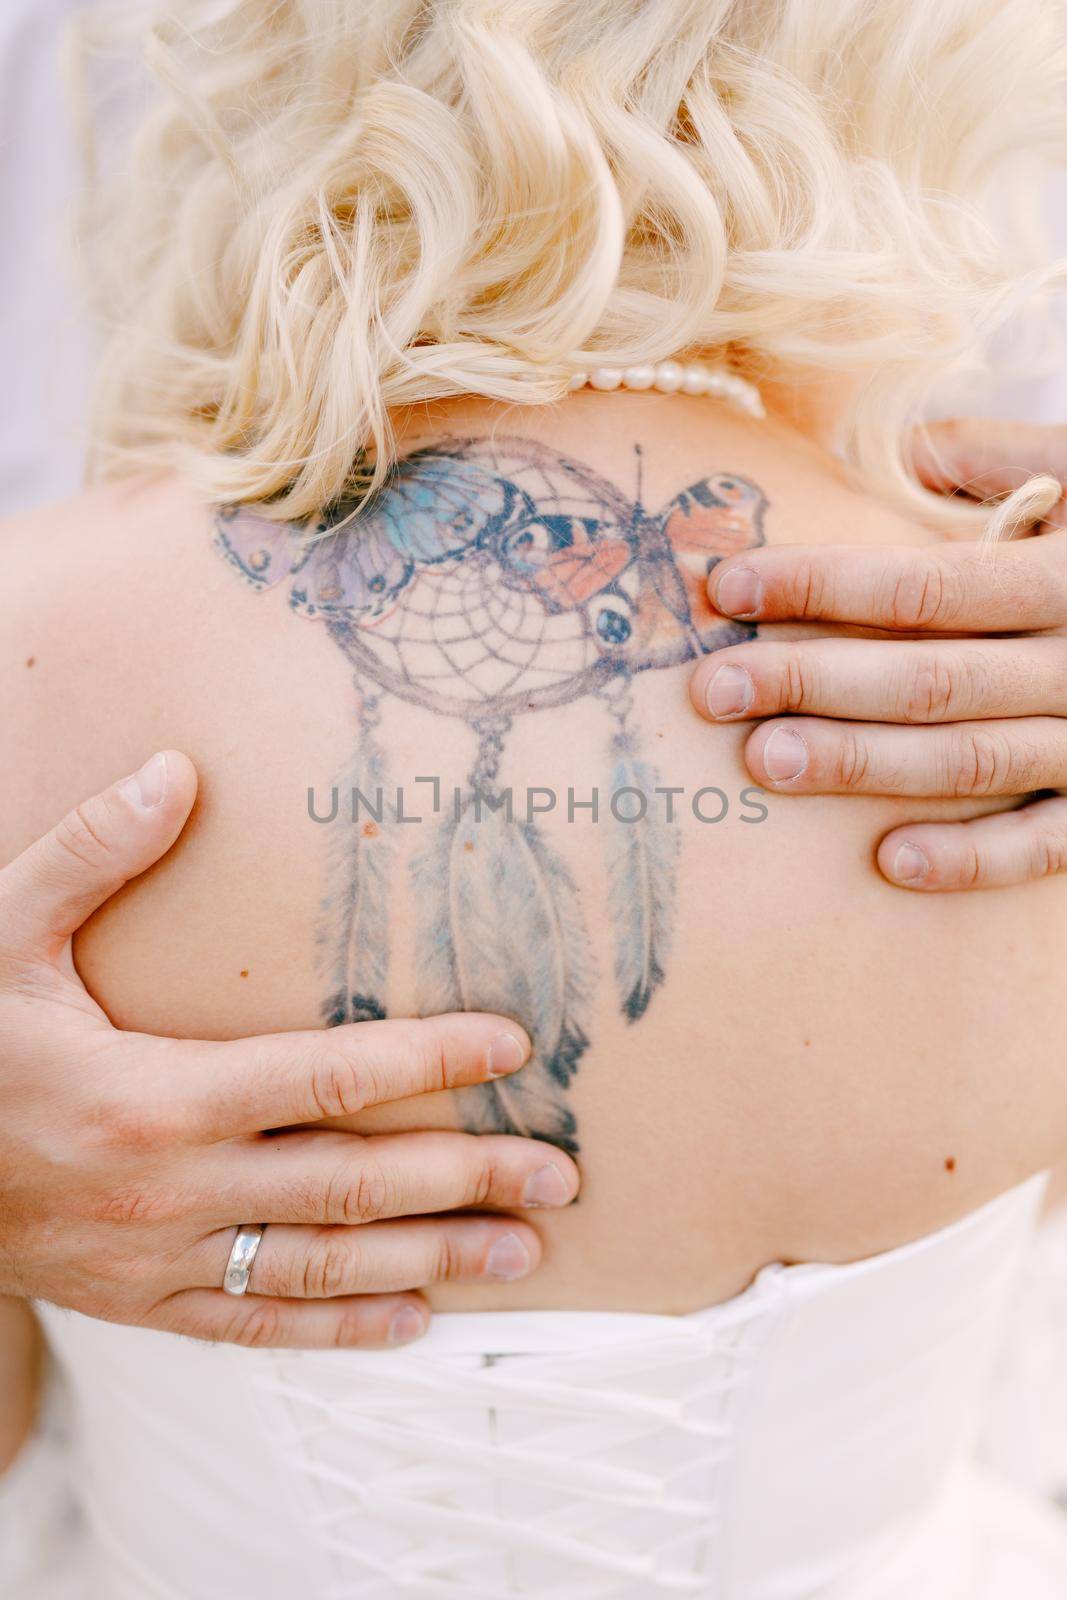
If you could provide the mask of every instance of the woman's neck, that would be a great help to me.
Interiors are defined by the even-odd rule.
[[[743,374],[757,385],[767,413],[792,430],[836,457],[842,448],[847,419],[857,394],[866,379],[864,373],[834,371],[785,362],[763,367],[758,375],[754,366]]]

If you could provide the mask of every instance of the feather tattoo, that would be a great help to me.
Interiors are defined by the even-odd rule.
[[[535,1043],[535,1056],[514,1078],[458,1093],[466,1123],[475,1131],[493,1130],[544,1137],[573,1152],[577,1148],[575,1121],[561,1093],[571,1082],[587,1044],[592,978],[587,940],[574,884],[566,865],[549,850],[534,827],[507,818],[500,810],[481,816],[473,799],[455,822],[441,824],[434,845],[413,863],[413,875],[421,916],[417,939],[421,980],[417,1006],[422,1013],[453,1009],[501,1011],[522,1021]]]
[[[329,850],[328,885],[319,940],[320,966],[329,989],[323,1004],[324,1019],[329,1025],[384,1018],[390,949],[389,924],[389,883],[393,842],[390,826],[394,818],[383,779],[384,758],[373,737],[377,713],[377,698],[366,696],[361,707],[362,736],[360,748],[339,784],[339,806],[351,808],[350,819],[333,829]]]
[[[660,817],[655,806],[655,792],[661,778],[654,768],[634,755],[630,735],[624,731],[615,740],[613,787],[618,813],[606,820],[610,914],[615,937],[615,979],[621,1008],[630,1023],[640,1020],[665,976],[672,926],[678,838],[674,826]]]

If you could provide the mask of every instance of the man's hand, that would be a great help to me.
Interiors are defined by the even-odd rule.
[[[841,546],[765,548],[723,561],[708,578],[711,601],[726,615],[763,622],[809,621],[856,625],[928,637],[918,641],[835,638],[781,642],[769,638],[729,648],[704,659],[692,677],[693,704],[716,722],[767,717],[747,740],[746,761],[753,778],[774,792],[881,794],[930,797],[1031,796],[1037,791],[1067,789],[1067,530],[1002,545],[951,543],[934,548]],[[892,830],[879,844],[877,862],[890,882],[911,889],[940,891],[1015,884],[1067,868],[1067,797],[1040,798],[1015,810],[962,823],[913,825]],[[916,453],[920,473],[932,488],[987,494],[1009,492],[1032,475],[1046,472],[1067,482],[1067,429],[960,422],[933,428]],[[1067,524],[1062,497],[1044,525],[1054,530]]]
[[[167,852],[184,826],[195,796],[196,773],[186,757],[171,751],[79,808],[0,873],[0,1293],[45,1299],[102,1318],[236,1343],[284,1346],[382,1346],[407,1342],[425,1331],[429,1310],[415,1290],[436,1281],[519,1278],[540,1260],[539,1236],[525,1221],[492,1215],[440,1215],[462,1208],[568,1204],[579,1187],[574,1162],[551,1146],[517,1138],[432,1132],[364,1137],[325,1129],[267,1133],[421,1093],[483,1082],[521,1068],[530,1050],[524,1031],[506,1018],[459,1013],[426,1020],[375,1022],[227,1042],[182,1041],[118,1032],[79,983],[71,954],[71,936],[98,905]],[[226,1295],[220,1287],[237,1225],[245,1222],[268,1223],[245,1297]]]

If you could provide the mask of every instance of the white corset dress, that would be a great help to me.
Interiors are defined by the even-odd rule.
[[[49,1340],[72,1392],[75,1475],[89,1533],[80,1568],[88,1600],[504,1600],[511,1595],[557,1600],[807,1600],[1063,1600],[1067,1595],[1067,1522],[977,1468],[972,1454],[994,1356],[1041,1200],[1038,1178],[946,1229],[897,1250],[847,1266],[770,1266],[736,1299],[688,1317],[558,1312],[439,1315],[425,1341],[395,1354],[243,1351],[102,1324],[43,1306]]]

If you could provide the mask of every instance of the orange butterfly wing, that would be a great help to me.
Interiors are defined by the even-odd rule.
[[[560,609],[573,609],[585,604],[615,580],[629,564],[633,557],[633,549],[627,541],[615,539],[604,539],[555,551],[535,574],[533,580],[537,588]]]
[[[681,661],[724,642],[724,634],[736,633],[738,626],[717,612],[708,602],[706,585],[709,569],[724,557],[763,543],[762,516],[765,500],[759,488],[746,479],[722,473],[692,485],[670,502],[659,519],[665,541],[658,557],[645,561],[638,625],[640,646],[633,656],[643,666],[666,665]]]
[[[706,480],[679,495],[664,520],[664,531],[683,582],[693,623],[699,632],[726,620],[708,601],[706,584],[709,571],[719,560],[763,543],[762,512],[765,501],[760,491],[746,480],[729,477]]]

